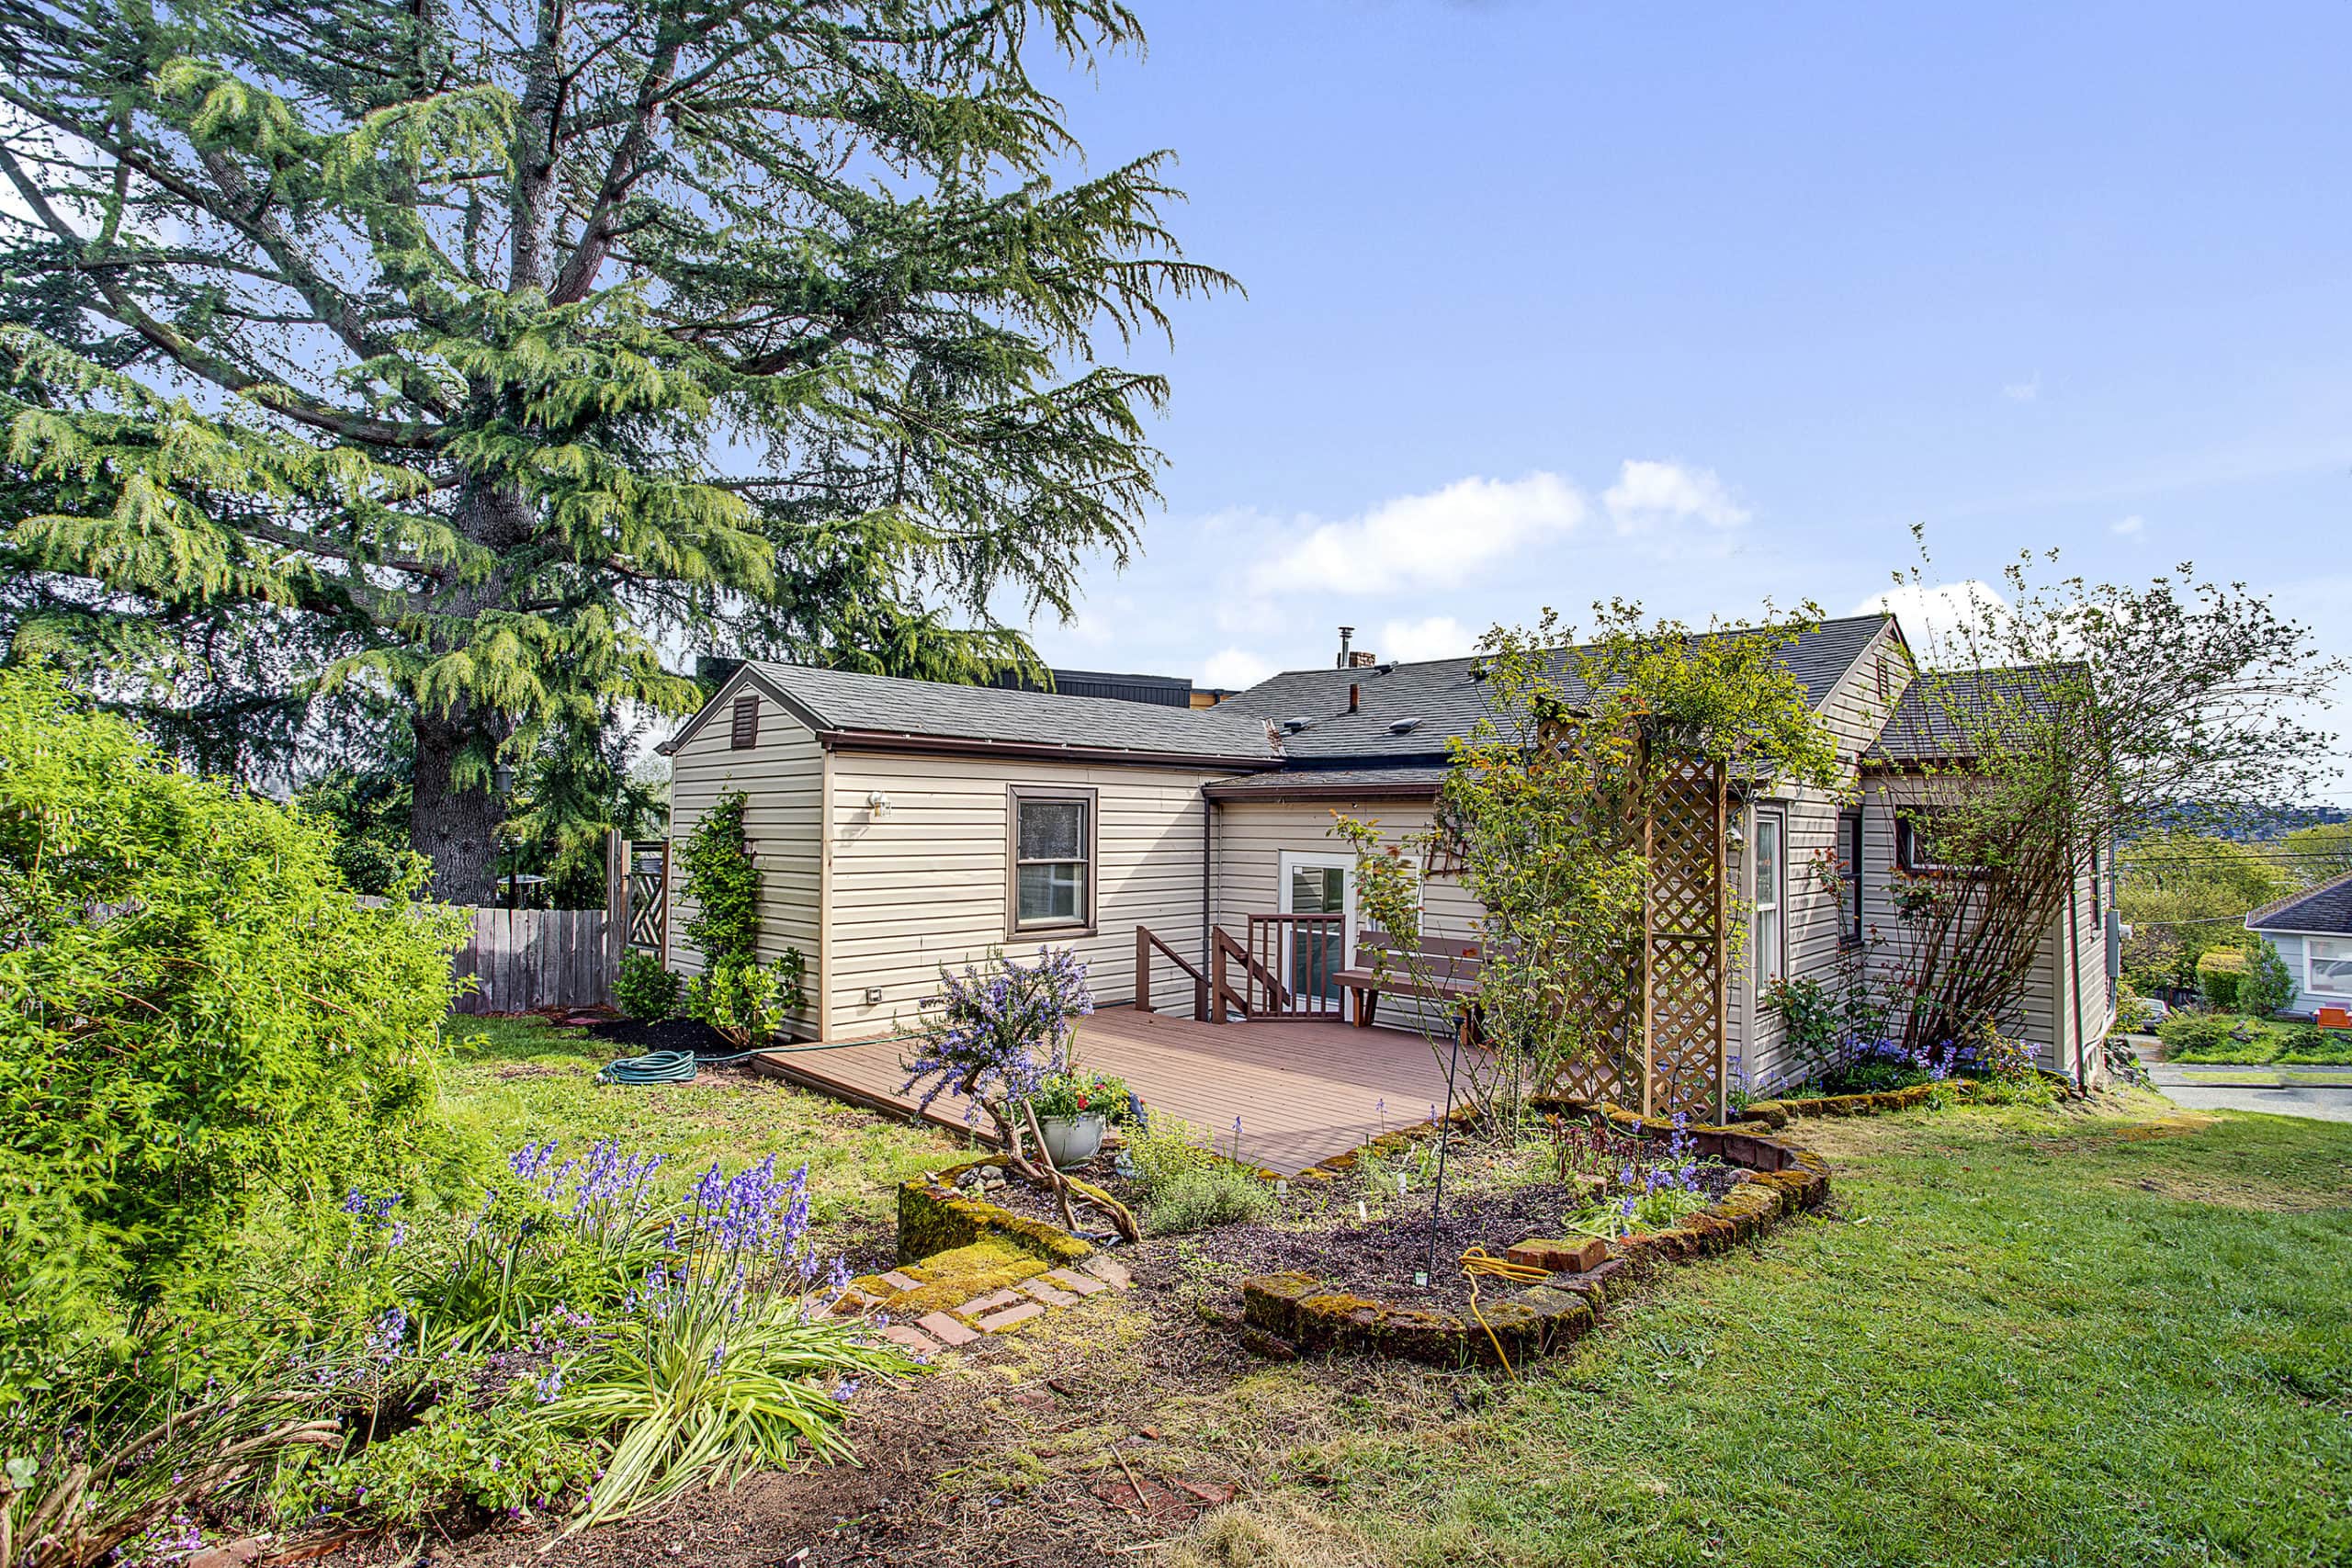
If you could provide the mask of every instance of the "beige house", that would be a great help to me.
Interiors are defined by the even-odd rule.
[[[1476,660],[1383,664],[1357,654],[1344,666],[1283,673],[1205,709],[1023,691],[954,686],[758,662],[744,663],[672,740],[673,840],[725,794],[742,790],[763,879],[767,955],[797,946],[808,964],[810,999],[796,1032],[832,1039],[910,1026],[936,987],[938,967],[1049,944],[1078,949],[1101,1006],[1135,998],[1139,926],[1156,940],[1151,1000],[1159,1010],[1191,1011],[1193,972],[1211,973],[1220,931],[1234,965],[1248,952],[1311,1005],[1342,1014],[1353,1004],[1328,976],[1354,960],[1360,932],[1351,855],[1329,832],[1335,811],[1374,820],[1398,840],[1429,828],[1451,737],[1467,732],[1486,700]],[[1825,623],[1782,656],[1838,740],[1858,787],[1839,796],[1756,784],[1736,799],[1732,866],[1746,957],[1726,989],[1731,1050],[1751,1088],[1772,1089],[1790,1070],[1775,1018],[1755,1005],[1758,988],[1778,975],[1829,974],[1893,916],[1900,760],[1872,752],[1905,695],[1912,662],[1895,619],[1874,615]],[[2109,1011],[2099,878],[2086,877],[2075,963],[2050,943],[2047,978],[2018,1021],[2054,1069],[2097,1062]],[[1439,874],[1426,882],[1427,929],[1475,940],[1478,910],[1457,882]],[[667,962],[691,974],[696,957],[674,934]],[[1381,1009],[1381,1024],[1411,1026],[1413,1009]]]

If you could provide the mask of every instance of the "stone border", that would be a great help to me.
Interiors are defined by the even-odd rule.
[[[1242,1282],[1244,1341],[1261,1353],[1282,1356],[1308,1351],[1380,1354],[1447,1365],[1496,1363],[1497,1342],[1513,1360],[1562,1349],[1597,1326],[1609,1302],[1622,1296],[1634,1279],[1663,1263],[1712,1255],[1759,1235],[1788,1214],[1815,1207],[1828,1195],[1830,1167],[1818,1154],[1740,1126],[1697,1126],[1685,1129],[1698,1153],[1746,1168],[1744,1181],[1674,1227],[1605,1243],[1607,1257],[1578,1270],[1554,1272],[1542,1282],[1481,1303],[1485,1323],[1434,1308],[1394,1304],[1334,1290],[1311,1274],[1295,1271],[1250,1278]],[[1672,1136],[1672,1124],[1603,1104],[1541,1098],[1531,1102],[1537,1110],[1601,1116],[1619,1130],[1653,1140]],[[1563,1243],[1524,1242],[1511,1249],[1515,1260],[1544,1257]]]
[[[938,1254],[992,1238],[1052,1265],[1073,1265],[1093,1254],[1093,1246],[1056,1224],[1022,1215],[992,1203],[966,1197],[956,1185],[964,1175],[979,1168],[1001,1167],[1001,1156],[984,1156],[903,1182],[899,1189],[897,1221],[897,1260],[902,1265],[916,1263]],[[1075,1178],[1066,1178],[1075,1189],[1107,1201],[1108,1195]]]
[[[1794,1118],[1871,1115],[1915,1108],[1930,1100],[1940,1089],[1965,1095],[1973,1092],[1975,1079],[1951,1077],[1895,1090],[1830,1096],[1752,1100],[1740,1114],[1740,1121],[1760,1121],[1777,1131]]]

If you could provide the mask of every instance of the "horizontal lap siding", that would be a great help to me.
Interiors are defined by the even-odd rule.
[[[1756,809],[1778,809],[1785,816],[1783,917],[1787,976],[1835,987],[1845,965],[1839,886],[1834,871],[1839,818],[1856,787],[1858,758],[1883,728],[1893,700],[1900,696],[1908,662],[1890,626],[1851,667],[1819,707],[1820,716],[1836,739],[1841,768],[1837,790],[1795,789],[1758,803],[1742,814],[1742,835],[1754,842]],[[1758,1005],[1758,958],[1752,948],[1753,858],[1736,851],[1730,862],[1741,939],[1734,945],[1738,972],[1729,988],[1729,1043],[1750,1087],[1772,1090],[1803,1069],[1789,1050],[1779,1017]],[[1865,887],[1874,868],[1891,864],[1891,825],[1881,833],[1866,817]]]
[[[835,752],[832,758],[829,974],[831,1033],[915,1025],[920,1004],[938,990],[938,968],[976,963],[993,946],[1016,956],[1046,945],[1073,947],[1088,964],[1090,986],[1099,1005],[1132,1000],[1136,926],[1144,924],[1185,958],[1198,963],[1202,908],[1202,784],[1219,775],[1178,769],[1070,764],[1003,759]],[[1091,788],[1097,792],[1095,934],[1007,933],[1009,789],[1013,785]],[[1189,999],[1190,984],[1165,961],[1154,976],[1163,995]],[[887,814],[868,804],[876,791],[889,801]],[[880,1004],[865,1001],[870,986],[882,988]]]
[[[731,748],[731,709],[722,707],[673,754],[671,810],[672,867],[669,962],[686,975],[701,973],[701,956],[684,937],[684,922],[695,908],[684,896],[684,874],[678,853],[705,812],[726,795],[740,790],[746,795],[746,829],[762,877],[761,958],[770,964],[796,946],[806,959],[809,1003],[790,1021],[793,1033],[805,1039],[818,1032],[816,999],[822,935],[820,919],[820,826],[824,754],[813,734],[766,695],[760,695],[757,744],[742,750]]]

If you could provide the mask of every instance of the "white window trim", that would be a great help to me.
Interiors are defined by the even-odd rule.
[[[2333,949],[2327,956],[2331,962],[2352,959],[2352,937],[2307,935],[2303,939],[2304,976],[2303,991],[2312,996],[2352,998],[2352,986],[2340,990],[2318,985],[2314,963],[2318,955],[2313,951],[2314,942],[2325,942]]]
[[[1297,913],[1294,907],[1293,872],[1299,868],[1338,868],[1343,872],[1342,953],[1340,968],[1351,968],[1357,964],[1360,924],[1355,856],[1350,853],[1278,851],[1278,912],[1285,915]],[[1283,929],[1279,974],[1288,976],[1292,966],[1292,931]],[[1343,993],[1341,1009],[1351,1020],[1353,1000]]]
[[[1787,976],[1788,902],[1788,831],[1786,808],[1777,807],[1769,809],[1758,807],[1753,815],[1750,863],[1752,928],[1759,928],[1768,907],[1774,917],[1777,953],[1772,975],[1768,976],[1763,965],[1764,947],[1758,937],[1751,966],[1753,987],[1759,994],[1770,979]],[[1767,818],[1774,824],[1776,843],[1773,865],[1775,885],[1770,905],[1765,904],[1760,847]]]

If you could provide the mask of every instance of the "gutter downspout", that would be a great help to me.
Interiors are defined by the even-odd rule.
[[[2070,856],[2070,874],[2067,896],[2066,922],[2069,974],[2071,982],[2071,1007],[2074,1021],[2075,1076],[2078,1089],[2087,1091],[2087,1077],[2084,1063],[2085,1032],[2082,997],[2078,915],[2079,876],[2075,874]]]
[[[1203,810],[1202,816],[1200,950],[1201,973],[1209,973],[1212,956],[1214,838],[1216,804],[1204,784],[1201,793]]]

